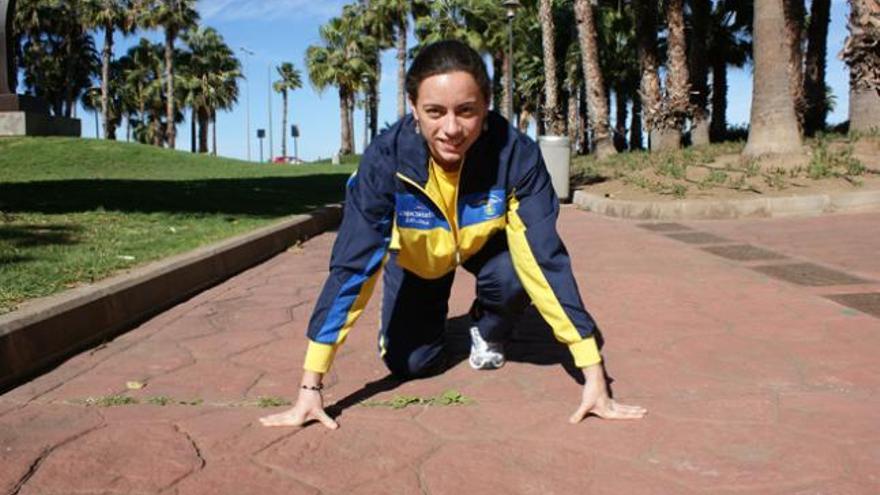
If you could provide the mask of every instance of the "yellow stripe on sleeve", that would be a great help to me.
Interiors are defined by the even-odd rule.
[[[344,324],[335,344],[327,344],[310,341],[303,367],[306,370],[325,374],[331,366],[338,348],[344,343],[351,328],[364,309],[370,298],[377,280],[388,257],[387,252],[381,266],[363,285],[359,294],[348,313]]]
[[[602,362],[594,338],[583,338],[568,317],[541,269],[532,251],[525,234],[526,227],[517,213],[519,203],[516,197],[511,195],[508,213],[508,223],[506,230],[514,267],[517,274],[526,291],[542,316],[551,327],[557,340],[568,345],[578,367],[583,367]]]

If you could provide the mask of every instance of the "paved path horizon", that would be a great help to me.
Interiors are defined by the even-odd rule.
[[[77,355],[55,369],[0,396],[0,494],[135,493],[278,494],[660,493],[867,494],[880,492],[880,373],[877,366],[880,344],[880,213],[846,214],[804,218],[653,223],[611,219],[565,207],[559,222],[585,303],[600,324],[606,341],[603,352],[617,399],[649,408],[649,416],[640,422],[612,422],[591,418],[575,426],[566,422],[579,400],[580,385],[566,353],[535,314],[525,316],[515,332],[508,365],[497,371],[475,372],[463,360],[440,376],[399,384],[391,381],[375,350],[380,286],[326,378],[325,400],[342,427],[334,432],[315,424],[302,428],[264,428],[257,418],[288,406],[258,407],[295,399],[309,315],[325,276],[334,233],[325,233],[180,304],[110,342]],[[450,302],[449,343],[460,359],[466,350],[466,312],[473,296],[473,277],[459,270]],[[437,397],[449,391],[460,393],[468,404],[390,406],[390,402]],[[145,385],[129,390],[128,381]]]

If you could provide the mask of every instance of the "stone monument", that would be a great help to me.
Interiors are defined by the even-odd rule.
[[[15,13],[15,0],[0,0],[0,136],[47,135],[81,136],[81,122],[77,119],[50,116],[48,105],[38,98],[25,95],[17,95],[14,90],[16,84],[17,72],[14,60],[14,47],[13,24]]]

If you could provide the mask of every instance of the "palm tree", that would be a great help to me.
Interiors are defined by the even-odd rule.
[[[233,57],[229,58],[215,77],[212,91],[208,99],[208,103],[211,110],[211,115],[210,119],[212,132],[212,155],[217,156],[217,123],[216,115],[218,110],[230,111],[237,104],[240,92],[238,84],[238,79],[243,77],[241,71],[241,66],[238,60]]]
[[[709,96],[708,76],[709,72],[708,55],[708,35],[712,6],[712,0],[690,0],[691,20],[688,41],[688,55],[691,90],[691,104],[692,116],[691,143],[696,146],[708,144],[710,140],[709,131],[708,106]]]
[[[599,9],[597,29],[600,63],[608,94],[613,90],[616,110],[613,142],[618,151],[627,150],[627,126],[628,102],[636,97],[639,77],[638,68],[638,55],[632,10],[621,3],[608,5],[612,8]]]
[[[99,115],[101,111],[100,109],[102,97],[102,89],[98,87],[90,87],[81,95],[81,103],[84,109],[94,113],[95,121],[95,134],[96,138],[100,136],[100,128]]]
[[[830,0],[812,0],[807,37],[807,47],[804,80],[804,92],[806,103],[804,126],[805,133],[810,136],[816,132],[824,129],[828,109],[826,104],[825,81],[827,42],[828,28],[830,17]]]
[[[653,0],[636,0],[636,27],[638,42],[638,51],[640,70],[640,94],[641,108],[643,115],[644,128],[650,135],[660,123],[662,108],[660,82],[658,71],[660,63],[657,48],[657,2]]]
[[[710,141],[717,142],[724,140],[727,135],[726,115],[728,86],[727,79],[727,70],[729,66],[742,67],[750,60],[752,49],[750,34],[753,16],[752,2],[748,1],[734,0],[721,0],[715,4],[708,25],[708,56],[712,74]]]
[[[748,140],[743,155],[750,157],[756,157],[768,154],[783,154],[800,152],[802,147],[801,137],[789,82],[789,63],[791,54],[785,29],[786,23],[782,0],[764,0],[754,5],[754,44],[753,55],[754,61],[753,92]]]
[[[804,71],[803,36],[805,17],[804,0],[783,0],[783,8],[785,20],[785,27],[784,32],[787,38],[787,45],[790,52],[788,64],[789,72],[789,84],[799,128],[803,128],[806,103],[804,92]]]
[[[25,88],[29,93],[46,101],[54,115],[71,117],[83,92],[92,86],[92,76],[97,73],[98,61],[93,39],[80,22],[79,3],[44,0],[30,0],[21,3],[16,11],[13,26],[22,43],[19,64],[23,67]]]
[[[287,156],[287,149],[286,145],[287,141],[286,135],[288,110],[288,90],[295,90],[302,87],[301,76],[300,72],[296,69],[292,63],[286,62],[276,68],[281,79],[275,82],[273,86],[275,91],[281,93],[283,98],[282,125],[282,156]]]
[[[850,69],[850,100],[849,114],[851,131],[865,132],[877,128],[880,121],[880,55],[876,47],[880,45],[880,11],[872,0],[850,0],[851,11],[848,28],[850,32],[841,55]]]
[[[187,101],[193,111],[193,127],[198,121],[198,152],[208,153],[208,132],[213,113],[219,103],[215,101],[217,95],[229,81],[237,86],[237,80],[241,75],[241,65],[233,51],[225,42],[222,36],[215,29],[201,27],[185,33],[182,37],[189,50],[181,71],[184,80],[183,85],[187,92]]]
[[[122,92],[124,98],[123,103],[130,124],[134,124],[134,137],[140,142],[161,145],[164,141],[164,133],[161,126],[161,116],[156,113],[161,112],[164,106],[162,83],[163,72],[162,63],[164,48],[162,44],[154,44],[142,37],[138,44],[130,48],[125,56],[119,60],[123,75]]]
[[[581,50],[582,62],[587,83],[587,103],[591,126],[595,135],[594,139],[596,154],[600,159],[617,153],[610,138],[608,119],[608,108],[603,77],[599,64],[596,36],[597,36],[592,7],[589,0],[575,0],[574,7]]]
[[[142,18],[142,25],[151,28],[163,27],[164,33],[165,82],[166,102],[166,140],[169,147],[173,149],[176,141],[175,110],[174,51],[174,44],[178,36],[196,25],[199,19],[199,15],[195,8],[196,0],[139,0],[139,12]]]
[[[690,86],[687,62],[683,0],[666,0],[666,16],[668,28],[666,84],[661,116],[651,140],[651,149],[659,151],[678,149],[681,145],[682,129],[686,120],[690,115]]]
[[[398,67],[397,74],[398,79],[397,100],[398,118],[402,118],[406,112],[406,101],[405,82],[407,50],[407,42],[408,20],[411,8],[411,2],[408,0],[375,0],[374,3],[380,5],[386,15],[386,19],[392,23],[395,28],[393,39],[395,44]]]
[[[85,26],[90,29],[101,28],[104,32],[104,43],[102,53],[101,80],[101,112],[104,122],[103,134],[105,139],[115,139],[115,128],[112,124],[109,113],[109,101],[110,67],[113,51],[114,31],[118,29],[125,34],[131,31],[133,26],[132,7],[130,0],[84,0],[82,16]]]
[[[539,17],[541,27],[544,69],[545,78],[544,85],[545,104],[544,110],[549,129],[551,135],[563,135],[565,128],[565,123],[562,117],[558,101],[557,65],[556,61],[555,26],[552,0],[540,0]]]
[[[334,18],[320,28],[321,45],[308,46],[306,53],[306,64],[311,84],[320,92],[329,86],[337,86],[339,98],[341,134],[340,154],[351,154],[354,150],[352,130],[353,126],[351,113],[354,102],[354,96],[363,83],[364,76],[370,76],[372,69],[358,44],[359,33],[348,24],[350,17],[345,8],[342,18]]]

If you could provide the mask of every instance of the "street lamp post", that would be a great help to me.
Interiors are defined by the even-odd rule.
[[[257,136],[259,140],[260,144],[260,163],[264,162],[263,161],[263,140],[266,134],[265,129],[257,129]]]
[[[246,157],[249,162],[251,159],[251,142],[250,113],[250,97],[249,82],[247,75],[248,56],[254,55],[254,52],[242,46],[238,48],[245,54],[245,65],[244,69],[246,89],[246,136],[247,146]]]
[[[516,9],[521,6],[518,0],[506,0],[501,4],[507,10],[508,30],[508,52],[507,56],[508,72],[509,77],[506,82],[506,88],[508,96],[507,109],[508,118],[512,124],[514,119],[513,99],[514,101],[513,86],[513,20]]]

